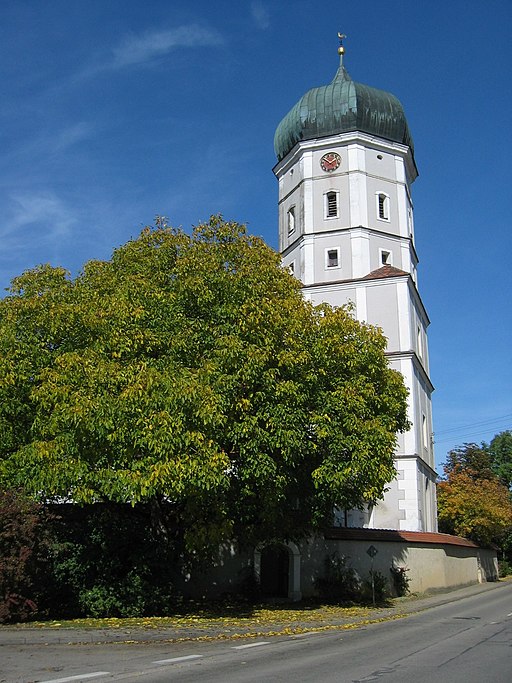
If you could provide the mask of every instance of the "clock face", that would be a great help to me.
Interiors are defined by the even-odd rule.
[[[341,161],[341,157],[337,153],[333,152],[330,152],[323,155],[320,161],[320,164],[323,171],[327,172],[331,172],[337,169],[340,165]]]

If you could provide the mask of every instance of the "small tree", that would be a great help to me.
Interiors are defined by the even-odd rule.
[[[21,621],[38,611],[38,593],[42,588],[42,575],[49,556],[48,516],[41,506],[17,491],[0,491],[0,622]]]

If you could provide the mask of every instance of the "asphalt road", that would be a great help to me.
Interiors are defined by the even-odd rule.
[[[167,643],[160,640],[147,643],[82,644],[69,645],[62,642],[39,642],[25,643],[0,633],[0,681],[7,683],[56,683],[122,681],[142,683],[161,683],[171,681],[190,683],[272,682],[303,683],[360,683],[372,681],[379,683],[481,683],[509,683],[512,679],[512,583],[496,585],[493,589],[461,595],[450,602],[435,600],[424,610],[401,619],[350,630],[338,630],[292,636],[281,636],[233,641]]]

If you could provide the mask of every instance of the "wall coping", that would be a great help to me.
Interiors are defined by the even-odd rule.
[[[324,532],[324,538],[327,540],[350,540],[373,541],[396,542],[411,544],[446,545],[450,545],[477,548],[481,547],[476,543],[464,538],[447,534],[435,532],[424,532],[384,529],[355,528],[351,527],[332,527]]]

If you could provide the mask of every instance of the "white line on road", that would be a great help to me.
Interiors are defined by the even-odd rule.
[[[315,635],[321,635],[321,633],[317,631],[313,631],[311,632],[306,632],[298,634],[291,635],[290,638],[301,638],[310,636]]]
[[[507,618],[508,617],[512,616],[512,613],[508,613],[510,614],[507,614]]]
[[[154,661],[153,660],[153,664],[162,664],[175,663],[196,659],[200,658],[204,655],[187,655],[189,656],[184,656],[167,659]]]
[[[233,646],[232,649],[235,649],[240,650],[252,648],[264,645],[270,644],[269,641],[259,641],[261,642],[257,642],[238,646]]]
[[[88,679],[101,676],[109,675],[111,673],[104,671],[95,672],[86,674],[75,675],[58,679],[54,679],[42,682],[43,683],[67,683],[73,681]]]

